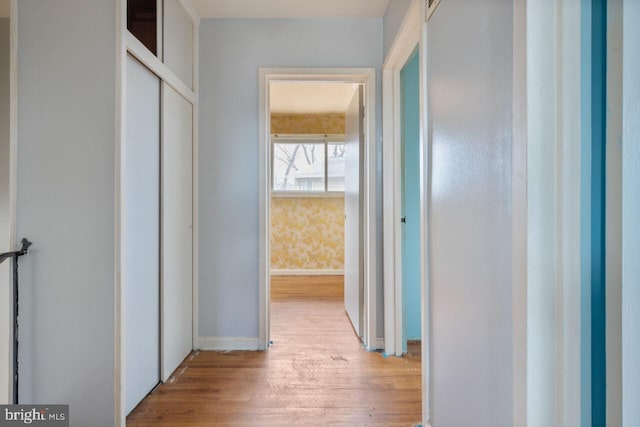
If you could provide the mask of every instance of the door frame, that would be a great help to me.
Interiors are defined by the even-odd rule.
[[[17,62],[18,45],[17,40],[17,0],[10,0],[9,27],[9,146],[9,233],[9,242],[17,243],[17,122],[17,89],[18,85]],[[0,320],[8,325],[8,340],[0,342],[0,351],[5,352],[9,356],[7,365],[0,367],[1,370],[6,372],[7,383],[0,384],[7,394],[7,404],[18,403],[13,401],[13,389],[14,361],[15,357],[13,343],[14,332],[13,312],[14,308],[13,303],[14,294],[13,285],[13,271],[10,260],[7,260],[8,269],[8,300],[2,303],[8,305],[6,312],[7,317]]]
[[[411,56],[417,45],[419,54],[420,152],[420,187],[421,261],[421,300],[422,408],[422,418],[424,426],[430,426],[430,318],[428,314],[430,303],[428,238],[428,203],[430,168],[430,151],[428,143],[427,64],[426,54],[427,50],[426,12],[425,1],[413,0],[398,31],[384,62],[382,79],[383,93],[383,196],[385,200],[383,213],[385,220],[383,225],[384,257],[384,349],[387,354],[402,355],[403,302],[402,293],[402,236],[400,219],[401,215],[401,143],[402,137],[400,72]]]
[[[270,249],[269,241],[270,231],[270,192],[271,160],[270,130],[269,87],[271,82],[327,82],[356,83],[364,85],[365,120],[364,151],[364,195],[365,208],[364,217],[364,327],[363,342],[367,349],[374,350],[379,347],[376,332],[377,313],[376,308],[377,299],[376,254],[376,167],[375,72],[375,68],[259,68],[259,75],[259,297],[259,350],[267,350],[270,342]]]
[[[411,5],[400,28],[383,66],[383,193],[385,201],[383,214],[385,219],[383,231],[384,251],[384,296],[386,316],[384,320],[385,342],[384,348],[386,353],[401,356],[403,347],[402,252],[402,233],[400,220],[401,216],[402,176],[401,153],[402,130],[400,73],[420,42],[422,26],[419,0],[414,0]],[[422,56],[422,50],[417,53]]]

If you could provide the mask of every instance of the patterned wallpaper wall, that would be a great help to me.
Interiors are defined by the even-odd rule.
[[[313,198],[309,197],[291,198],[273,197],[271,202],[271,270],[344,270],[344,198]],[[271,134],[344,134],[345,115],[339,113],[317,114],[275,114],[271,116]]]
[[[271,268],[278,270],[342,270],[344,266],[344,198],[272,198],[271,213]]]

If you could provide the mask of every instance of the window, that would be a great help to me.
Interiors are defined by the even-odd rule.
[[[272,135],[272,192],[310,192],[315,193],[344,192],[344,178],[345,162],[344,137],[338,136]]]
[[[157,18],[158,13],[157,8],[157,0],[127,0],[127,29],[144,45],[155,55],[157,55],[157,29],[158,25]]]

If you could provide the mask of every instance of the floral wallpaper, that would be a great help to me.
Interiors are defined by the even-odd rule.
[[[344,270],[344,199],[340,197],[329,198],[298,197],[294,198],[272,197],[271,202],[271,270]],[[345,134],[345,117],[344,113],[298,114],[271,113],[271,134]]]
[[[344,198],[282,198],[274,197],[271,201],[271,269],[280,270],[314,270],[319,269],[340,270],[344,269]]]
[[[345,114],[341,113],[307,114],[296,114],[274,113],[271,116],[271,134],[345,134]]]

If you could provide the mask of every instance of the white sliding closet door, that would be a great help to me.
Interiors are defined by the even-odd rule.
[[[160,91],[160,79],[132,57],[128,55],[127,64],[126,126],[123,173],[124,208],[124,263],[123,267],[125,292],[126,412],[130,412],[159,382],[160,378]]]
[[[192,278],[193,274],[192,233],[192,160],[193,118],[192,105],[167,84],[163,82],[162,157],[162,268],[163,292],[162,305],[163,309],[162,326],[163,343],[162,380],[166,381],[192,349]]]

